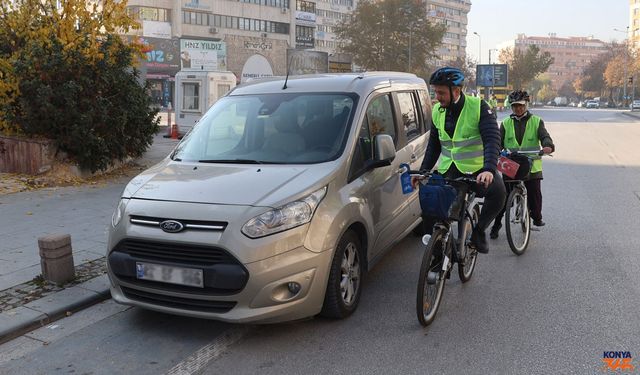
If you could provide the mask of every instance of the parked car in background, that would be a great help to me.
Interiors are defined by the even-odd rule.
[[[592,100],[588,100],[586,103],[585,107],[588,108],[599,108],[600,106],[598,101]]]
[[[633,100],[631,104],[630,105],[630,109],[632,110],[636,109],[640,109],[640,100]]]
[[[166,159],[134,178],[125,188],[113,216],[108,239],[107,266],[114,302],[131,305],[167,313],[232,322],[280,322],[318,315],[344,319],[356,309],[362,290],[363,277],[381,257],[422,221],[417,191],[403,192],[399,172],[404,164],[415,170],[419,169],[429,136],[432,109],[427,83],[411,73],[369,72],[358,74],[331,74],[265,78],[238,86],[212,106]]]

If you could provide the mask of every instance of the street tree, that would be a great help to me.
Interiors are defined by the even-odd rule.
[[[533,100],[538,101],[543,101],[544,99],[539,97],[539,93],[545,85],[546,87],[550,88],[552,84],[551,80],[548,74],[543,74],[539,75],[533,80],[529,86],[529,93],[533,99]]]
[[[603,54],[596,59],[591,61],[585,68],[580,76],[575,80],[573,84],[577,94],[582,98],[585,97],[594,97],[601,96],[606,88],[604,76],[605,70],[611,57],[611,54]]]
[[[58,148],[81,166],[92,171],[106,169],[113,161],[141,155],[151,143],[157,129],[156,110],[151,110],[151,100],[147,93],[147,88],[139,84],[139,73],[134,66],[141,52],[141,46],[127,44],[120,34],[139,25],[126,13],[126,1],[108,0],[92,1],[78,0],[0,0],[0,75],[4,78],[0,90],[0,115],[3,131],[31,136],[40,136],[53,139]]]
[[[626,77],[624,67],[626,63],[626,57],[622,54],[618,54],[611,58],[608,62],[604,71],[604,79],[608,88],[612,90],[620,88],[624,86]]]
[[[549,52],[541,52],[539,47],[531,44],[524,52],[520,49],[508,48],[501,50],[499,55],[499,59],[503,64],[507,64],[509,68],[508,73],[509,80],[514,89],[524,88],[540,74],[546,72],[553,63],[554,59]]]
[[[342,21],[337,27],[336,31],[341,51],[352,56],[355,63],[367,70],[381,70],[408,71],[426,77],[429,71],[428,60],[434,58],[436,50],[441,43],[445,30],[445,26],[432,24],[427,20],[425,7],[423,3],[409,0],[383,0],[379,1],[366,0],[358,2],[356,9],[350,17]]]

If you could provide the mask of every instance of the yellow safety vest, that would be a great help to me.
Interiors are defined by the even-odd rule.
[[[515,131],[515,121],[510,117],[504,120],[503,124],[505,131],[504,147],[511,151],[536,151],[540,150],[540,141],[538,137],[538,130],[541,118],[532,114],[527,121],[524,135],[520,145],[517,141]],[[532,164],[531,173],[542,172],[542,162],[540,157],[536,156]]]
[[[484,163],[484,150],[479,128],[481,99],[476,97],[465,96],[465,100],[464,105],[456,124],[453,139],[449,136],[445,129],[445,112],[440,110],[440,103],[436,104],[432,111],[432,118],[434,126],[438,129],[440,144],[441,142],[441,155],[438,170],[441,173],[445,173],[453,163],[460,172],[467,173],[475,173],[483,167]]]

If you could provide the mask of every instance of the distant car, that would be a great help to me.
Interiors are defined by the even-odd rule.
[[[636,109],[640,109],[640,100],[633,100],[633,101],[630,105],[630,109],[632,110]]]
[[[567,104],[569,105],[567,106],[572,107],[577,107],[577,103],[573,102],[571,102]]]
[[[588,108],[599,108],[599,102],[594,100],[589,100],[588,102],[587,100],[585,107]]]
[[[554,101],[550,101],[545,104],[548,106],[555,106],[557,105]]]

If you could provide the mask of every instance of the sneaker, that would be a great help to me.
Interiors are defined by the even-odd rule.
[[[493,226],[490,232],[490,238],[493,239],[497,239],[499,236],[499,232],[501,228],[501,226]]]
[[[479,253],[481,253],[485,254],[489,252],[488,243],[487,245],[486,235],[484,231],[478,230],[474,230],[471,236],[471,242],[475,245],[476,249]]]
[[[545,222],[541,219],[539,220],[535,220],[533,221],[533,225],[539,227],[545,226]]]

